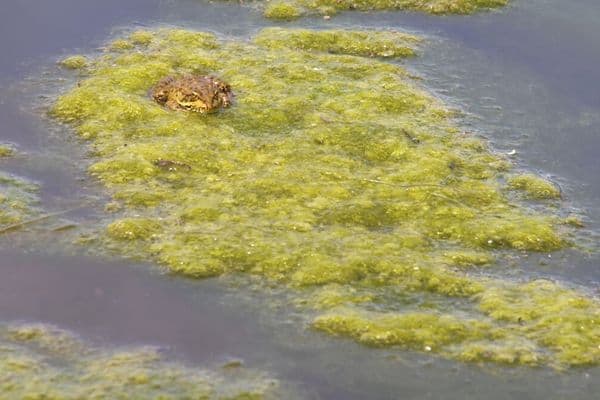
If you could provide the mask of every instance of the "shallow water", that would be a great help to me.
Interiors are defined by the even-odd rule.
[[[241,356],[251,366],[278,372],[280,377],[299,383],[311,398],[368,398],[445,399],[492,398],[593,398],[600,388],[600,369],[576,370],[563,374],[543,370],[483,368],[397,351],[368,349],[343,340],[327,338],[301,328],[290,310],[274,308],[260,296],[210,280],[199,282],[163,276],[153,267],[122,261],[99,259],[76,254],[78,250],[42,249],[26,240],[16,244],[15,236],[3,236],[0,247],[0,320],[21,319],[54,323],[101,342],[120,344],[153,344],[169,348],[173,355],[195,363]],[[515,161],[524,168],[541,172],[562,185],[567,206],[582,210],[592,234],[600,228],[600,161],[595,152],[600,148],[600,97],[596,84],[600,79],[600,51],[599,32],[600,4],[594,1],[516,0],[507,10],[473,17],[432,17],[403,13],[343,14],[327,22],[317,18],[293,22],[294,26],[352,26],[393,27],[415,31],[429,38],[420,56],[406,65],[424,79],[424,85],[446,101],[465,111],[464,126],[487,137],[498,151],[516,150]],[[2,162],[1,168],[38,180],[42,187],[42,205],[49,210],[65,209],[91,196],[102,196],[102,190],[85,176],[85,166],[77,162],[85,152],[68,133],[50,129],[13,84],[51,65],[64,54],[91,51],[119,28],[135,25],[177,24],[230,36],[246,37],[263,25],[272,25],[257,13],[234,4],[208,3],[196,0],[114,0],[98,1],[56,0],[51,3],[28,0],[6,0],[0,15],[0,140],[16,143],[18,148],[36,157],[22,157]],[[530,274],[558,276],[598,291],[600,276],[598,254],[587,255],[568,250],[560,254],[538,255],[522,262]],[[85,208],[67,216],[75,220],[86,217]],[[593,243],[597,236],[586,239]]]

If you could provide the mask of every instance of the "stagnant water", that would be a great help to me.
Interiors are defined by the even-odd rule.
[[[600,390],[600,369],[578,369],[559,374],[554,371],[473,366],[399,351],[367,349],[353,343],[299,329],[294,317],[283,309],[273,309],[259,297],[233,295],[218,280],[194,281],[160,275],[158,269],[129,262],[83,256],[71,250],[40,248],[30,240],[8,235],[0,237],[0,320],[47,321],[72,330],[103,344],[155,344],[169,349],[173,356],[196,364],[239,356],[251,366],[277,372],[278,377],[298,384],[310,397],[330,399],[389,399],[550,398],[593,399]],[[345,13],[327,22],[319,18],[301,20],[287,25],[319,27],[392,27],[416,32],[428,38],[419,56],[405,65],[424,80],[424,85],[447,102],[464,111],[464,126],[487,137],[498,152],[516,152],[513,159],[523,168],[540,172],[561,185],[568,206],[582,211],[593,243],[600,228],[600,94],[598,87],[600,80],[600,4],[595,0],[514,0],[507,10],[469,17],[432,17],[407,13]],[[90,51],[121,27],[168,24],[213,31],[221,35],[247,37],[263,26],[272,24],[250,9],[233,4],[186,0],[55,0],[49,3],[32,0],[3,0],[0,11],[0,140],[13,142],[28,155],[2,162],[1,168],[35,180],[41,184],[42,207],[52,211],[78,206],[83,199],[102,195],[102,190],[85,175],[85,165],[78,163],[85,151],[68,133],[51,131],[32,106],[30,97],[20,94],[17,83],[53,64],[61,55]],[[566,251],[551,256],[537,255],[521,262],[526,272],[535,275],[554,276],[598,290],[600,279],[600,255]],[[93,211],[83,207],[68,214],[74,221]]]

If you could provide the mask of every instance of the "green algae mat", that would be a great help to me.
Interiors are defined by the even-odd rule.
[[[194,368],[166,360],[160,350],[148,347],[115,349],[107,349],[93,346],[67,331],[41,324],[13,324],[0,323],[0,391],[3,399],[123,399],[130,398],[141,399],[205,399],[250,400],[292,398],[290,393],[285,393],[276,380],[261,372],[248,369],[238,365],[228,364],[212,369]]]
[[[319,15],[330,17],[342,11],[378,11],[401,10],[414,11],[432,14],[471,14],[481,11],[503,7],[508,4],[508,0],[270,0],[250,3],[261,9],[265,17],[278,20],[292,20],[302,16]]]
[[[455,113],[425,91],[402,67],[382,60],[413,55],[420,38],[396,32],[284,30],[273,28],[260,31],[252,41],[220,40],[211,33],[172,29],[135,32],[108,45],[103,54],[71,57],[62,63],[76,79],[53,104],[49,114],[72,127],[88,145],[92,155],[90,173],[103,183],[113,198],[106,206],[108,219],[104,230],[86,240],[126,256],[154,260],[173,273],[198,278],[221,276],[252,276],[264,282],[266,294],[270,287],[286,288],[296,306],[304,310],[308,326],[323,333],[352,339],[364,345],[416,350],[456,360],[562,368],[600,363],[600,302],[582,289],[572,288],[544,279],[518,281],[502,278],[506,263],[496,263],[496,258],[535,252],[549,252],[569,246],[576,219],[559,216],[561,194],[557,187],[539,177],[514,171],[509,161],[490,151],[483,141],[456,126]],[[151,90],[165,76],[212,75],[230,84],[236,98],[232,107],[208,114],[169,110],[152,101]]]

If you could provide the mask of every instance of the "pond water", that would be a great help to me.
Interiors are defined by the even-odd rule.
[[[197,363],[239,357],[252,366],[276,372],[279,378],[294,382],[312,398],[341,399],[514,398],[531,399],[554,398],[591,399],[600,391],[600,369],[576,369],[562,374],[555,371],[472,366],[395,350],[374,350],[298,328],[295,316],[287,310],[267,305],[259,295],[238,292],[216,280],[196,281],[166,276],[152,266],[82,255],[80,249],[40,246],[33,234],[20,238],[8,234],[0,238],[0,320],[44,321],[70,329],[99,342],[119,345],[152,344],[167,348],[174,357]],[[344,13],[328,21],[313,17],[286,25],[318,27],[390,27],[416,32],[427,37],[419,57],[405,63],[433,93],[464,112],[463,126],[489,139],[498,152],[516,152],[513,159],[524,169],[538,171],[562,186],[567,206],[582,211],[586,224],[585,244],[595,244],[600,226],[600,92],[596,83],[600,81],[599,3],[595,1],[517,0],[505,10],[471,17],[432,17],[408,13]],[[50,129],[31,102],[31,96],[20,93],[18,82],[41,71],[66,54],[91,51],[122,27],[137,26],[175,25],[213,31],[224,36],[248,37],[262,26],[273,25],[251,9],[234,4],[186,0],[107,0],[103,1],[59,0],[44,2],[29,0],[4,0],[0,20],[0,140],[14,143],[28,155],[2,162],[2,169],[40,182],[42,207],[51,211],[75,208],[68,216],[76,221],[93,219],[94,207],[87,207],[83,200],[103,196],[101,188],[85,176],[84,148],[67,133]],[[600,278],[600,256],[571,250],[522,260],[523,269],[532,275],[551,276],[583,285],[598,293]]]

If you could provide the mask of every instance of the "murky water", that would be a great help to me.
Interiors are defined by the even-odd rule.
[[[329,338],[299,328],[298,320],[289,310],[274,308],[257,295],[241,295],[217,280],[197,281],[162,276],[157,268],[128,262],[87,257],[72,249],[47,249],[7,234],[0,238],[0,320],[21,319],[54,323],[101,342],[120,344],[149,343],[169,348],[174,356],[194,362],[240,357],[253,366],[277,372],[281,378],[300,384],[310,397],[332,399],[386,399],[553,398],[592,399],[600,389],[600,370],[575,370],[561,375],[551,371],[471,366],[398,351],[366,349],[348,341]],[[516,151],[515,162],[526,169],[539,171],[561,185],[568,206],[582,211],[591,234],[586,237],[589,244],[596,241],[600,223],[600,94],[598,90],[600,57],[600,5],[597,1],[517,0],[506,10],[473,17],[432,17],[403,13],[343,14],[327,22],[317,18],[298,21],[289,25],[393,27],[415,31],[429,38],[420,56],[406,65],[424,79],[424,84],[440,97],[465,112],[464,126],[487,137],[499,152]],[[204,2],[196,0],[56,0],[50,3],[30,0],[5,0],[0,7],[0,140],[13,142],[30,156],[2,162],[1,168],[36,180],[42,185],[42,207],[52,211],[76,206],[89,197],[102,196],[102,190],[85,175],[85,166],[77,162],[86,151],[66,132],[51,130],[13,84],[51,65],[64,54],[90,51],[122,26],[182,25],[230,36],[247,37],[262,26],[271,24],[257,13],[234,4]],[[532,274],[558,276],[598,291],[600,279],[600,257],[567,250],[548,259],[544,254],[522,262]],[[89,216],[93,209],[81,208],[68,215],[75,220]]]

